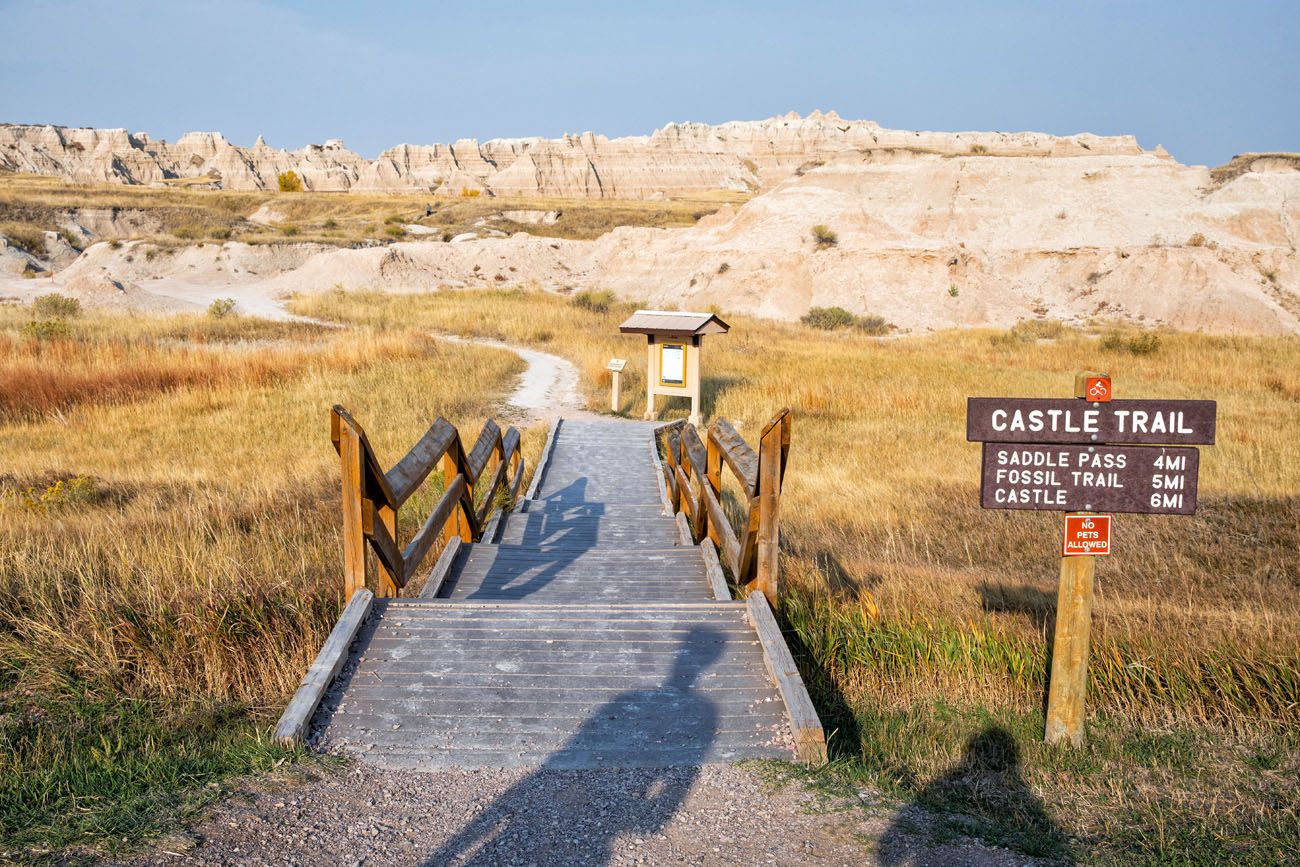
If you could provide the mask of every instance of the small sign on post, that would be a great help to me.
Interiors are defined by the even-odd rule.
[[[1096,556],[1109,556],[1111,552],[1111,531],[1112,519],[1111,515],[1067,514],[1065,518],[1063,549],[1062,555],[1066,557],[1091,555]]]
[[[1093,512],[1117,512],[1190,515],[1196,511],[1199,450],[1191,446],[1216,442],[1216,402],[1205,400],[1114,400],[1110,374],[1087,371],[1075,375],[1075,399],[968,398],[967,440],[984,443],[980,501],[983,508],[1065,511],[1065,519],[1045,732],[1046,743],[1084,743],[1085,698],[1096,556],[1111,556],[1111,516]]]
[[[611,395],[611,412],[618,413],[620,406],[620,380],[621,374],[626,364],[626,359],[612,358],[607,364],[607,368],[612,372]]]

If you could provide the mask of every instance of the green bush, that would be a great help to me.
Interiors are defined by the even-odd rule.
[[[1101,348],[1112,351],[1126,351],[1135,355],[1148,355],[1156,353],[1159,349],[1161,341],[1159,334],[1151,331],[1141,331],[1134,333],[1128,333],[1118,330],[1113,330],[1104,335],[1101,341]]]
[[[834,306],[830,307],[813,307],[801,318],[801,322],[811,327],[826,330],[831,330],[853,326],[857,321],[857,317],[849,311],[841,307]]]
[[[811,229],[811,235],[813,240],[818,248],[822,249],[834,246],[838,244],[838,234],[825,225],[821,224],[816,224]]]
[[[40,340],[47,340],[66,339],[72,337],[72,330],[66,321],[59,319],[52,320],[38,320],[27,323],[22,328],[20,333],[25,337]]]
[[[229,227],[225,226],[220,226],[208,230],[208,234],[211,238],[219,240],[227,240],[231,238],[233,234],[233,230]]]
[[[297,236],[300,232],[300,228],[295,224],[285,224],[280,227],[281,234],[288,237]]]
[[[278,187],[281,192],[302,192],[304,188],[302,181],[296,172],[291,170],[277,175],[277,181]]]
[[[220,298],[214,300],[210,305],[207,312],[210,317],[221,319],[231,315],[235,312],[236,304],[234,298]]]
[[[1065,324],[1059,320],[1053,319],[1026,319],[1018,322],[1006,332],[994,335],[991,342],[995,345],[1016,345],[1035,342],[1041,340],[1056,340],[1064,336],[1069,330]]]
[[[79,300],[56,293],[50,293],[36,297],[32,304],[32,311],[35,316],[42,319],[66,319],[78,316],[83,311]]]
[[[874,315],[863,316],[858,318],[855,327],[860,331],[871,336],[882,336],[892,331],[895,327],[882,317]]]
[[[385,227],[385,234],[391,237],[396,238],[404,237],[407,233],[406,229],[400,225],[390,224]]]
[[[574,294],[571,300],[574,305],[586,310],[599,313],[607,313],[613,305],[616,299],[614,293],[609,290],[583,290]]]
[[[323,224],[323,228],[327,230],[332,230],[337,229],[338,225],[337,221],[331,218],[325,220]]]

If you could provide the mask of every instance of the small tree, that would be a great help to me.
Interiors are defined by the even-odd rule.
[[[838,241],[838,234],[824,224],[816,224],[811,229],[812,238],[818,248],[823,249],[837,245]]]
[[[207,311],[209,316],[219,319],[228,317],[235,312],[236,304],[235,300],[231,298],[220,298],[214,300],[210,305]]]
[[[57,293],[50,293],[36,297],[32,304],[32,311],[35,316],[42,319],[68,319],[79,315],[82,309],[79,300]]]
[[[303,185],[301,177],[294,170],[289,170],[277,176],[278,189],[282,192],[303,192]]]
[[[830,307],[813,307],[801,318],[801,322],[811,327],[826,330],[833,330],[851,326],[856,324],[857,318],[854,314],[843,308],[836,306]]]

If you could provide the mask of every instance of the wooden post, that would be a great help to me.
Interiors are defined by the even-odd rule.
[[[459,537],[465,542],[473,542],[472,529],[461,507],[453,509],[443,528],[442,537],[445,544],[455,537]],[[451,445],[441,459],[440,466],[444,479],[444,490],[449,487],[460,472],[461,468],[457,457],[461,450],[458,438]],[[471,479],[466,478],[467,490],[471,491],[470,496],[472,501]]]
[[[721,485],[721,471],[722,457],[720,448],[711,434],[707,430],[705,435],[707,464],[704,475],[704,480],[709,486],[716,500],[720,503],[722,498]],[[713,520],[706,520],[707,536],[720,551],[722,547],[722,535],[720,530],[715,524]],[[743,581],[742,576],[735,576],[737,581]]]
[[[779,608],[779,511],[781,487],[782,439],[784,424],[776,423],[763,433],[759,446],[758,499],[759,518],[755,585],[765,596],[773,609]]]
[[[655,419],[655,388],[657,387],[659,374],[658,367],[658,360],[656,356],[656,345],[654,335],[647,335],[647,348],[646,409],[644,419],[648,421]]]
[[[377,559],[378,588],[377,597],[397,597],[399,593],[399,588],[394,576],[388,570],[381,559]],[[376,513],[380,522],[388,532],[390,538],[395,542],[397,541],[397,512],[386,503],[376,504]]]
[[[1082,746],[1084,737],[1085,700],[1090,639],[1090,626],[1094,583],[1095,559],[1092,555],[1062,557],[1046,723],[1045,741],[1049,744],[1069,743],[1074,746]]]
[[[1090,628],[1094,594],[1095,557],[1091,555],[1062,556],[1061,563],[1045,732],[1045,742],[1049,744],[1069,743],[1074,746],[1083,746],[1085,731],[1087,669],[1090,650]],[[1075,397],[1087,400],[1086,383],[1091,377],[1106,375],[1080,371],[1075,378]]]
[[[344,581],[344,597],[350,600],[356,591],[366,589],[365,539],[363,529],[362,487],[363,483],[363,451],[357,431],[349,424],[343,423],[340,430],[339,449],[341,466],[343,529]]]
[[[612,373],[611,412],[618,413],[620,406],[620,384],[621,372],[615,369]]]

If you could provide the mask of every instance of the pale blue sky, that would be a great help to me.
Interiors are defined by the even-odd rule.
[[[0,0],[0,121],[130,128],[171,139],[188,130],[220,130],[236,143],[249,145],[260,132],[272,145],[293,148],[335,136],[369,157],[394,144],[591,131],[612,135],[648,133],[668,121],[751,119],[820,108],[902,129],[1132,133],[1148,149],[1162,142],[1181,162],[1218,164],[1246,150],[1300,150],[1300,2],[989,2],[795,3],[751,2],[529,3],[369,3],[216,0],[189,3]]]

